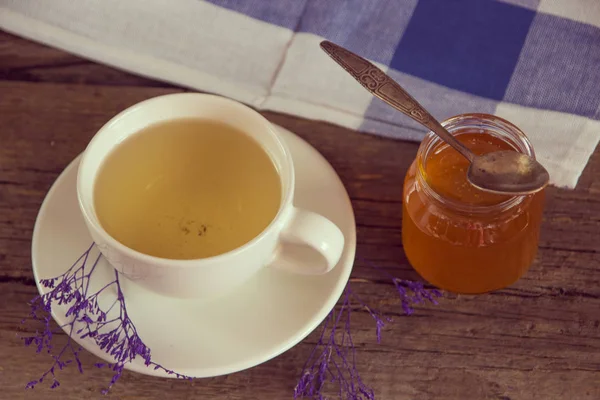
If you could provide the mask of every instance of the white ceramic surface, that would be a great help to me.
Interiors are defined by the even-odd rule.
[[[297,207],[292,203],[295,187],[295,173],[292,158],[286,145],[280,138],[272,124],[254,110],[240,103],[219,96],[197,93],[177,93],[152,98],[138,103],[115,116],[100,129],[92,139],[83,153],[78,170],[77,193],[80,208],[89,231],[98,248],[113,267],[129,279],[146,288],[160,294],[183,298],[204,298],[221,296],[242,285],[263,267],[270,266],[301,274],[321,274],[329,272],[339,262],[344,246],[344,236],[336,225],[317,213]],[[125,246],[110,236],[102,227],[95,212],[94,199],[95,182],[104,160],[120,143],[141,130],[153,124],[181,118],[204,118],[232,125],[254,139],[271,157],[281,178],[282,188],[281,204],[276,216],[266,229],[247,243],[231,251],[213,257],[189,260],[177,260],[160,258],[141,253]]]
[[[299,342],[318,326],[339,299],[349,278],[354,260],[356,245],[355,222],[350,200],[338,176],[328,163],[315,149],[287,130],[279,127],[279,133],[290,149],[296,173],[295,205],[324,215],[340,227],[345,237],[346,244],[340,261],[332,271],[323,275],[299,275],[272,268],[263,268],[238,290],[216,299],[188,300],[165,297],[124,280],[123,285],[128,311],[142,339],[151,348],[153,361],[179,373],[195,377],[208,377],[231,373],[255,366],[280,354]],[[79,159],[75,159],[65,170],[53,185],[41,207],[34,230],[32,245],[33,271],[36,280],[58,276],[66,271],[90,245],[92,241],[78,207],[76,191],[76,178]],[[101,287],[112,279],[114,269],[102,258],[92,278],[92,287]],[[139,358],[125,368],[144,374],[169,377],[162,371],[146,367]],[[75,339],[90,352],[108,361],[109,357],[90,339]],[[53,307],[53,316],[60,325],[67,322],[64,307]],[[111,303],[115,292],[110,292],[105,300]],[[38,284],[40,294],[49,291]]]

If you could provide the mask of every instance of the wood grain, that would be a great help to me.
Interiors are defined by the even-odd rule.
[[[352,198],[358,224],[358,250],[352,285],[355,292],[369,304],[395,316],[395,322],[384,327],[382,344],[376,344],[373,319],[358,308],[354,313],[353,322],[362,379],[374,388],[378,399],[424,400],[481,399],[509,400],[532,399],[600,399],[600,150],[596,150],[575,191],[550,188],[547,203],[538,259],[524,278],[510,288],[482,296],[445,295],[438,306],[420,307],[414,316],[403,317],[392,286],[381,270],[406,278],[418,278],[405,259],[401,241],[401,197],[403,177],[417,150],[418,144],[378,138],[328,124],[267,112],[265,117],[293,131],[314,145],[335,167]],[[26,399],[36,396],[46,399],[102,398],[100,391],[110,379],[110,372],[89,367],[83,376],[73,370],[62,371],[60,389],[36,388],[34,392],[23,390],[24,384],[44,371],[49,359],[22,345],[17,333],[35,330],[38,326],[19,323],[28,313],[27,303],[36,293],[31,270],[30,244],[34,220],[47,190],[65,166],[80,153],[98,128],[117,112],[146,98],[185,90],[132,75],[0,32],[0,339],[0,382],[3,398]],[[229,376],[188,382],[152,378],[127,372],[106,398],[123,399],[201,398],[222,399],[289,399],[303,364],[319,333],[314,331],[305,341],[273,360],[255,368]],[[91,367],[96,358],[86,352],[83,362]],[[57,346],[66,337],[57,337]]]

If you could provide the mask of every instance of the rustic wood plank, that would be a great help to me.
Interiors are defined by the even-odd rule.
[[[482,296],[447,295],[438,306],[424,306],[412,317],[400,317],[400,306],[386,273],[409,279],[419,278],[406,261],[401,244],[401,200],[403,175],[415,154],[418,145],[368,136],[328,124],[272,113],[264,113],[267,118],[297,133],[321,151],[339,173],[352,198],[358,225],[358,256],[351,286],[360,298],[397,319],[384,328],[382,344],[376,344],[373,319],[363,310],[357,309],[353,316],[354,335],[359,351],[359,367],[364,381],[373,386],[380,399],[498,399],[600,399],[600,159],[600,150],[596,150],[575,191],[550,188],[538,258],[526,276],[510,288]],[[0,360],[0,383],[5,398],[24,399],[36,396],[46,399],[101,398],[99,392],[110,379],[110,372],[89,367],[82,377],[74,369],[63,371],[59,390],[40,387],[33,392],[23,390],[25,383],[39,376],[49,360],[24,347],[16,334],[40,328],[32,324],[20,325],[20,321],[29,312],[26,304],[36,293],[31,271],[30,242],[36,213],[50,185],[66,165],[82,150],[98,128],[117,112],[145,98],[184,90],[141,78],[0,32],[0,243]],[[107,398],[124,399],[163,399],[166,392],[173,398],[255,399],[290,398],[301,368],[319,333],[314,331],[304,342],[273,360],[255,368],[230,376],[186,382],[152,378],[127,372]],[[90,367],[97,359],[85,352],[83,362]],[[56,339],[58,345],[67,339],[62,335]]]
[[[135,75],[87,60],[60,50],[38,44],[15,36],[0,30],[0,80],[11,81],[43,82],[89,84],[101,84],[107,86],[173,87],[172,85]]]
[[[456,296],[410,320],[403,319],[383,333],[387,338],[382,345],[375,345],[372,321],[364,314],[357,322],[357,342],[365,347],[360,363],[369,371],[364,378],[383,393],[395,396],[430,392],[430,396],[443,396],[445,384],[428,388],[429,380],[419,383],[403,372],[407,362],[419,377],[430,375],[434,365],[438,375],[453,376],[461,383],[452,387],[463,396],[471,379],[492,382],[477,392],[486,395],[509,384],[494,377],[520,376],[522,380],[533,379],[528,372],[545,373],[583,385],[600,366],[600,337],[597,311],[600,307],[600,258],[598,254],[598,230],[593,230],[593,221],[598,212],[598,199],[586,189],[568,192],[552,188],[539,259],[527,276],[511,288],[484,296]],[[31,233],[36,212],[48,188],[63,167],[82,150],[95,131],[114,113],[144,98],[174,91],[170,89],[118,88],[110,87],[2,82],[0,88],[5,95],[0,100],[0,126],[6,126],[1,138],[12,145],[0,148],[2,168],[0,192],[7,212],[0,213],[0,252],[4,257],[0,274],[10,288],[27,286],[28,296],[22,296],[21,303],[33,296],[29,251]],[[400,230],[401,185],[402,177],[416,150],[416,145],[371,137],[334,126],[266,112],[271,120],[293,130],[313,144],[329,159],[340,174],[352,196],[359,227],[359,259],[354,277],[371,279],[371,284],[355,283],[359,295],[376,307],[398,314],[398,304],[388,281],[366,263],[378,265],[397,276],[416,278],[402,252]],[[282,367],[279,359],[251,371],[233,376],[250,374],[255,383],[246,387],[270,387],[261,376],[277,376],[277,385],[285,386],[277,372]],[[17,323],[28,310],[22,307],[2,329],[4,337],[17,330]],[[536,391],[555,390],[554,386],[541,379],[530,383]],[[222,384],[217,377],[201,394],[215,396]],[[157,389],[169,385],[188,390],[183,384],[156,380]],[[14,340],[6,356],[24,352]],[[390,388],[391,371],[405,383]],[[585,174],[594,174],[599,158],[597,153]],[[96,375],[107,379],[105,372],[94,371],[88,389],[94,387]],[[70,387],[69,380],[78,381],[76,373],[70,373],[63,387]],[[293,375],[285,377],[288,390],[294,386]],[[516,398],[528,398],[525,392],[516,391]],[[145,382],[150,378],[133,376],[132,380]],[[15,397],[22,388],[13,381]],[[310,337],[299,349],[310,347]],[[13,305],[14,301],[1,302]]]
[[[5,70],[15,68],[23,68],[37,66],[49,66],[79,63],[85,63],[88,62],[76,56],[57,49],[42,45],[16,36],[0,30],[0,69]]]
[[[376,344],[373,320],[364,312],[354,312],[354,338],[358,348],[358,363],[364,380],[372,385],[383,399],[402,398],[409,395],[411,399],[495,399],[504,394],[512,399],[555,399],[561,393],[573,396],[564,398],[595,399],[600,395],[597,372],[600,367],[600,347],[597,314],[582,312],[576,303],[571,303],[558,310],[553,307],[553,300],[544,296],[509,300],[495,296],[459,296],[453,301],[419,309],[414,317],[399,317],[384,329],[382,344]],[[305,359],[317,339],[318,331],[299,345],[277,358],[258,367],[226,377],[198,380],[192,383],[152,378],[127,372],[111,393],[114,398],[128,398],[142,392],[147,399],[160,399],[168,389],[174,398],[190,396],[208,396],[212,398],[256,398],[257,391],[265,398],[289,398]],[[11,283],[0,284],[0,336],[6,344],[0,348],[0,359],[18,361],[0,365],[4,370],[0,377],[5,392],[11,399],[28,398],[23,386],[28,381],[34,379],[48,367],[49,358],[23,346],[15,332],[25,335],[40,327],[31,323],[21,324],[21,320],[28,312],[26,302],[36,294],[34,287]],[[75,370],[66,370],[60,374],[61,388],[54,391],[40,385],[34,392],[45,398],[79,398],[84,393],[95,396],[111,378],[110,372],[93,368],[95,357],[85,352],[82,360],[86,369],[82,378]],[[374,288],[372,284],[353,284],[357,293],[372,302],[389,303],[388,311],[393,314],[392,288]],[[66,338],[60,334],[55,345],[64,344]],[[13,378],[3,377],[10,368]]]

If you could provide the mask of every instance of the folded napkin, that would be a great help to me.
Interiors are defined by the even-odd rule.
[[[228,96],[256,107],[327,121],[365,132],[401,139],[420,140],[426,132],[423,128],[373,97],[344,72],[319,49],[319,41],[326,38],[372,60],[401,84],[440,119],[467,112],[493,113],[512,121],[531,138],[539,160],[550,170],[553,184],[573,188],[600,138],[600,0],[284,0],[172,0],[1,0],[0,5],[0,28],[127,71],[192,88]]]

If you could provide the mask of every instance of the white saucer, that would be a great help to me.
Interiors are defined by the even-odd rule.
[[[320,276],[301,276],[265,267],[241,289],[226,297],[213,300],[181,300],[156,295],[122,279],[128,312],[140,336],[152,353],[152,361],[181,374],[194,377],[208,377],[231,373],[258,365],[293,347],[316,328],[334,306],[344,289],[352,269],[356,246],[356,233],[354,215],[348,195],[338,176],[326,160],[310,145],[289,131],[279,128],[283,138],[290,148],[296,170],[296,190],[294,202],[297,206],[320,213],[336,223],[345,235],[346,246],[340,262],[330,273]],[[43,203],[36,221],[32,243],[33,272],[36,282],[63,274],[92,243],[77,204],[76,191],[76,179],[79,156],[66,168],[53,185]],[[92,278],[94,287],[108,283],[112,273],[112,267],[102,258]],[[146,367],[141,359],[136,359],[125,368],[144,374],[169,377],[164,371]],[[92,340],[75,338],[86,350],[107,361],[113,361]],[[59,326],[69,321],[63,308],[53,306],[53,315]],[[38,284],[40,294],[49,291]]]

